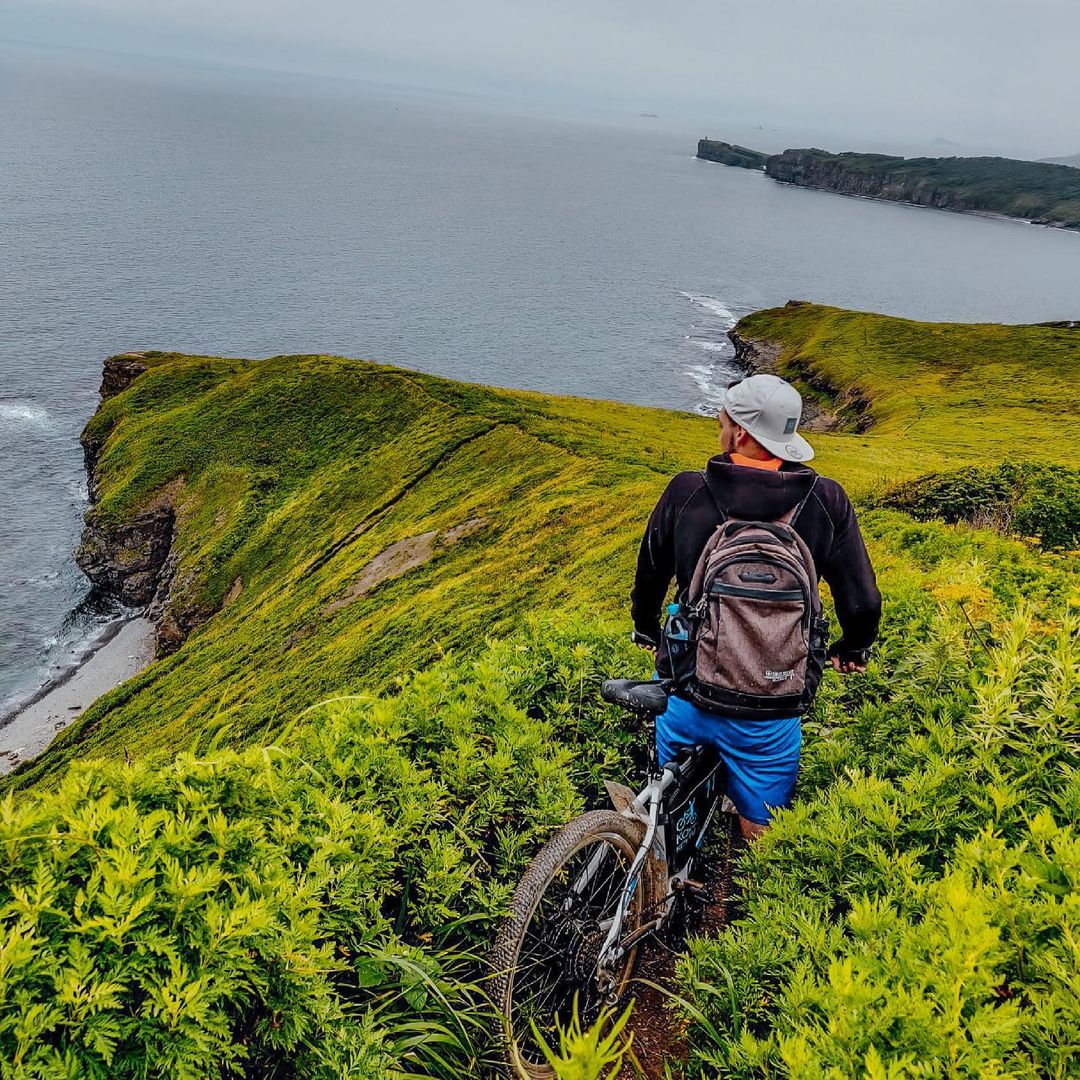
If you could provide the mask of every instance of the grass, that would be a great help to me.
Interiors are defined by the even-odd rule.
[[[825,388],[815,391],[829,406],[850,398],[853,390],[869,401],[870,428],[863,434],[817,440],[820,468],[858,489],[931,471],[1025,458],[1070,465],[1080,433],[1080,415],[1075,406],[1075,379],[1080,367],[1080,331],[1061,327],[986,324],[924,323],[809,304],[760,311],[742,320],[736,329],[742,335],[780,346],[779,373],[804,384],[809,381]]]
[[[104,446],[98,466],[98,518],[104,527],[124,522],[167,492],[176,506],[174,607],[212,617],[178,650],[103,698],[9,783],[53,782],[76,756],[165,760],[180,750],[265,743],[299,711],[330,695],[391,687],[400,674],[509,631],[530,612],[555,609],[623,616],[641,524],[672,473],[699,466],[718,449],[716,422],[689,414],[476,386],[337,356],[290,356],[254,361],[160,353],[127,391],[107,401],[88,426],[88,436]],[[1071,375],[1080,360],[1080,333],[1052,328],[927,324],[808,305],[763,311],[742,321],[739,332],[778,343],[784,373],[837,387],[857,387],[868,400],[873,426],[863,434],[816,435],[819,468],[865,496],[917,475],[1016,454],[1060,462],[1080,432],[1080,419],[1070,407]],[[396,543],[436,532],[430,560],[351,598],[373,559]],[[475,531],[453,543],[453,530],[467,521]]]
[[[627,642],[626,596],[642,521],[671,474],[716,452],[716,423],[687,414],[472,386],[340,357],[305,356],[253,361],[157,354],[128,390],[107,402],[87,430],[99,445],[97,524],[107,531],[167,497],[176,509],[174,605],[208,617],[180,649],[98,702],[38,759],[7,780],[0,821],[0,1076],[366,1076],[375,1080],[489,1075],[491,1022],[474,962],[527,859],[562,821],[602,800],[602,780],[631,778],[639,750],[596,697],[598,680],[616,671],[646,673],[647,657]],[[827,682],[807,723],[798,800],[745,862],[746,900],[737,932],[695,944],[681,972],[690,1013],[691,1075],[749,1077],[1075,1076],[1077,1070],[1077,862],[1080,574],[1074,557],[1007,536],[869,506],[917,502],[920,512],[992,489],[1010,506],[1037,507],[1042,481],[1079,433],[1068,403],[1080,332],[1043,327],[933,325],[800,304],[749,316],[739,333],[777,346],[779,368],[844,416],[857,399],[867,430],[814,436],[821,468],[855,492],[886,605],[881,649],[865,679]],[[621,1053],[598,1032],[569,1029],[552,1053],[561,1077],[597,1080]],[[389,576],[390,553],[412,552],[416,565]]]

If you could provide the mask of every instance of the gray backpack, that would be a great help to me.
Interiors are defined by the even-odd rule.
[[[709,711],[741,719],[771,719],[802,715],[811,705],[824,668],[829,622],[823,617],[817,577],[812,555],[793,525],[811,493],[774,523],[727,518],[718,525],[699,558],[686,599],[681,651],[669,637],[668,645],[677,682],[695,704]]]

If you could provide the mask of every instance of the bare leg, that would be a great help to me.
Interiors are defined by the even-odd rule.
[[[740,816],[739,820],[742,836],[748,841],[754,841],[764,833],[768,826],[754,822],[744,817]]]

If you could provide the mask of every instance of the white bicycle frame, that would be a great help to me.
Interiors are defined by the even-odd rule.
[[[625,817],[637,817],[646,821],[646,833],[631,865],[621,899],[613,918],[597,961],[598,972],[609,964],[618,962],[625,950],[617,947],[626,914],[639,883],[641,870],[653,845],[657,845],[657,858],[666,864],[666,853],[663,833],[658,834],[658,818],[663,795],[678,778],[671,769],[664,769],[661,776],[652,778],[630,805],[622,812]],[[658,923],[662,921],[666,911],[659,914]]]
[[[636,797],[621,812],[622,816],[640,819],[646,824],[646,833],[629,869],[618,907],[606,927],[607,933],[597,959],[597,972],[603,972],[605,968],[618,963],[626,953],[627,946],[619,943],[625,922],[625,917],[640,882],[641,872],[651,849],[659,862],[666,867],[667,859],[665,835],[659,828],[659,815],[664,795],[678,779],[678,774],[666,767],[659,776],[654,776]],[[671,886],[674,881],[690,879],[691,859],[678,872],[667,877],[667,890],[663,906],[653,923],[639,929],[659,929],[667,917],[676,894]],[[603,850],[598,850],[583,869],[578,881],[586,886],[598,870],[604,855]],[[722,795],[714,799],[699,834],[702,838],[706,835],[715,814],[727,797]],[[576,882],[570,896],[579,891]]]

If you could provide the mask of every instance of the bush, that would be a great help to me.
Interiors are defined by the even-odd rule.
[[[938,519],[950,523],[964,522],[1026,537],[1035,537],[1048,550],[1080,547],[1080,469],[1033,462],[1016,462],[990,467],[970,467],[950,472],[932,473],[892,488],[879,498],[878,505],[905,511],[920,520]]]
[[[743,916],[716,939],[696,941],[681,968],[682,994],[701,1019],[692,1026],[696,1074],[736,1077],[1057,1077],[1077,1074],[1080,960],[1073,936],[1080,876],[1080,692],[1080,621],[1069,599],[1078,597],[1075,570],[1062,561],[1025,554],[1020,545],[932,525],[901,527],[902,518],[879,511],[866,517],[868,531],[890,535],[889,549],[905,557],[907,569],[888,568],[884,641],[866,679],[827,685],[807,728],[797,801],[742,861]]]
[[[167,769],[93,764],[75,767],[54,793],[0,805],[0,1077],[284,1077],[390,1076],[411,1063],[435,1075],[468,1075],[484,1050],[475,1033],[489,1027],[476,993],[444,973],[443,949],[468,950],[502,912],[513,880],[538,843],[580,809],[595,772],[617,755],[621,736],[594,691],[598,677],[641,661],[611,628],[577,622],[549,622],[491,648],[469,665],[450,659],[408,680],[394,698],[348,698],[322,705],[278,748],[182,757]]]

